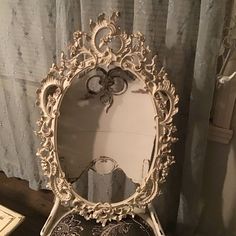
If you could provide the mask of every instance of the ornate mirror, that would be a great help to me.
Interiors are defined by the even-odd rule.
[[[100,15],[96,23],[91,20],[90,25],[91,32],[87,33],[78,31],[74,33],[74,41],[69,50],[69,57],[62,53],[60,65],[53,64],[46,78],[42,80],[41,88],[37,90],[38,98],[37,103],[41,110],[41,117],[38,123],[39,129],[37,133],[41,138],[41,146],[37,153],[40,158],[43,171],[48,178],[48,185],[59,199],[62,205],[71,207],[87,219],[95,219],[105,225],[107,221],[120,220],[128,214],[133,215],[136,207],[144,209],[160,191],[160,186],[166,179],[169,167],[174,161],[170,153],[171,144],[177,140],[173,135],[175,128],[172,123],[172,117],[177,111],[176,107],[178,100],[173,86],[168,79],[164,69],[157,70],[155,62],[155,55],[152,59],[149,48],[144,44],[144,36],[140,33],[129,35],[123,33],[117,25],[118,13],[114,12],[110,18],[105,18],[104,14]]]
[[[149,94],[142,91],[144,84],[130,73],[119,68],[120,67],[112,67],[107,71],[99,66],[82,76],[74,79],[62,101],[60,109],[60,115],[58,119],[57,134],[58,153],[62,168],[72,184],[73,189],[86,199],[95,202],[107,202],[111,203],[118,202],[132,195],[142,180],[144,168],[148,169],[148,164],[151,160],[154,149],[154,142],[157,135],[156,123],[153,118],[155,114]]]

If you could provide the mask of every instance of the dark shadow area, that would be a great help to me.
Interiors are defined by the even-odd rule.
[[[231,164],[235,163],[236,143],[236,137],[235,134],[229,144],[223,144],[215,142],[209,142],[207,150],[206,163],[204,176],[203,193],[203,201],[204,207],[201,216],[201,220],[198,228],[198,232],[208,236],[209,235],[225,235],[229,236],[233,235],[236,230],[235,222],[236,220],[236,206],[234,202],[236,191],[235,190],[235,184],[233,179],[231,180],[229,176],[235,176],[234,172],[236,167],[232,166],[231,168]],[[235,128],[236,120],[236,113],[234,108],[234,114],[232,120],[232,128]]]
[[[203,207],[198,228],[196,229],[198,233],[202,233],[207,235],[214,234],[218,233],[218,235],[225,235],[224,233],[225,229],[223,219],[223,191],[227,169],[228,155],[229,155],[230,147],[231,146],[227,145],[209,141],[208,144],[206,156],[204,176],[203,177],[204,180],[203,185],[203,192],[202,201]]]
[[[8,178],[0,171],[0,187],[1,191],[0,198],[0,204],[16,212],[25,216],[25,220],[9,235],[15,236],[30,235],[39,235],[40,231],[46,220],[49,214],[53,204],[53,194],[49,191],[42,190],[40,191],[35,191],[29,188],[27,181],[22,180],[15,178]]]

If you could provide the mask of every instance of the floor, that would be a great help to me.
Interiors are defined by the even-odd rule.
[[[0,204],[4,206],[25,216],[24,222],[20,225],[18,227],[10,236],[38,236],[41,229],[49,214],[52,207],[53,200],[53,196],[51,192],[45,190],[37,191],[31,190],[28,186],[28,182],[26,181],[15,178],[8,178],[0,171]]]

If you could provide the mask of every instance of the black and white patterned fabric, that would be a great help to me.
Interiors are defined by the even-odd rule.
[[[124,236],[122,235],[129,236],[156,236],[153,230],[141,217],[137,216],[133,218],[130,216],[118,222],[114,221],[110,222],[104,228],[101,224],[97,224],[95,220],[90,220],[88,221],[81,216],[77,212],[73,212],[64,216],[57,224],[52,231],[51,236]]]

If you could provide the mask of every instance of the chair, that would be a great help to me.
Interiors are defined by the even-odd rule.
[[[174,159],[171,153],[171,144],[176,141],[174,134],[176,129],[172,122],[173,117],[177,112],[178,97],[175,93],[175,89],[168,79],[164,69],[156,70],[155,57],[151,58],[150,50],[144,43],[144,36],[140,33],[128,35],[122,32],[117,24],[119,13],[115,11],[110,18],[106,18],[104,13],[98,16],[97,22],[90,21],[91,32],[87,33],[78,31],[74,33],[74,41],[69,50],[70,55],[66,56],[62,52],[60,65],[53,64],[46,78],[42,80],[41,86],[37,91],[37,104],[41,110],[41,117],[37,123],[39,127],[37,134],[41,139],[41,144],[37,154],[40,158],[42,169],[48,180],[48,186],[53,192],[55,196],[55,202],[52,210],[40,234],[43,235],[164,235],[156,213],[151,203],[154,198],[160,194],[160,187],[166,180],[170,165],[174,163]],[[121,193],[120,189],[126,186],[126,190]]]

